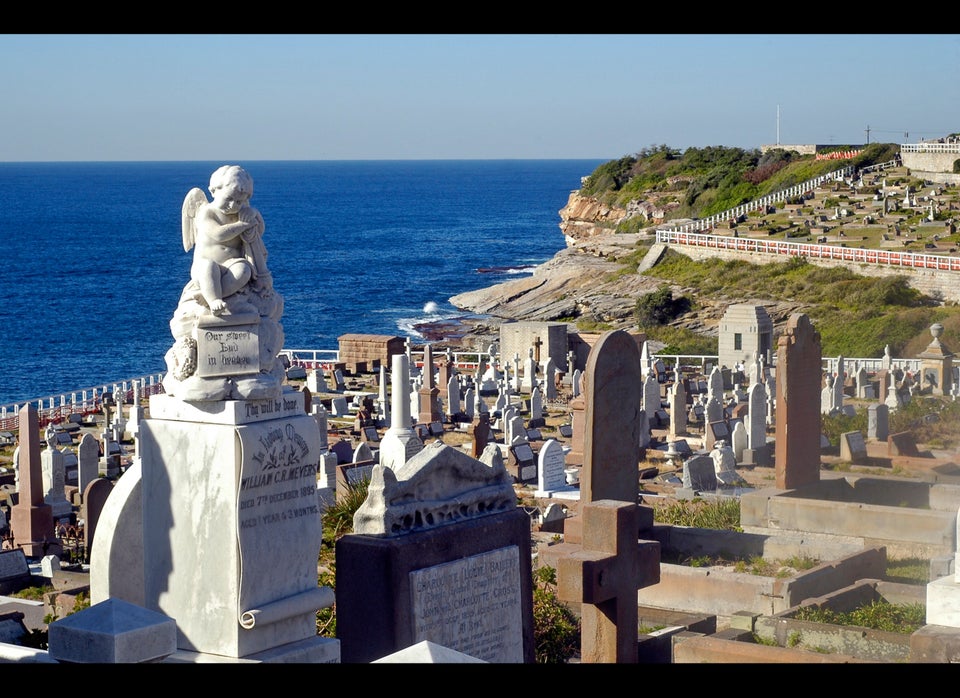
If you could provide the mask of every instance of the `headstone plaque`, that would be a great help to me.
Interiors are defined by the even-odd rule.
[[[519,558],[518,547],[512,546],[468,557],[463,559],[410,572],[411,605],[413,614],[414,642],[428,640],[489,662],[504,663],[519,663],[523,661]]]
[[[228,324],[224,319],[211,316],[198,322],[195,332],[195,337],[197,344],[197,375],[205,377],[258,373],[260,369],[258,325],[254,321],[240,324]]]
[[[850,431],[842,434],[840,440],[840,456],[842,460],[852,463],[864,463],[868,459],[866,446],[863,434],[859,431]]]
[[[727,424],[723,421],[710,422],[709,427],[715,440],[725,440],[729,441],[730,437],[730,433]]]
[[[516,474],[517,479],[522,482],[527,482],[537,479],[537,470],[536,461],[531,447],[529,443],[518,443],[510,447],[510,452],[515,460]]]
[[[22,583],[30,578],[30,571],[23,549],[16,549],[0,552],[0,593],[11,593],[19,589]]]

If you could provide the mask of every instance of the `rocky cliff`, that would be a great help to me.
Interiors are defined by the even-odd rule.
[[[577,191],[572,191],[567,203],[559,212],[561,219],[560,228],[564,235],[568,245],[594,237],[605,236],[614,232],[617,224],[627,216],[627,210],[605,204],[594,198],[581,196]]]
[[[757,303],[765,306],[776,326],[782,325],[792,312],[801,311],[798,305],[746,298],[704,298],[697,295],[697,289],[681,287],[651,275],[651,271],[641,274],[616,260],[636,252],[638,242],[649,241],[660,218],[661,206],[654,202],[643,211],[631,211],[611,206],[573,192],[564,208],[560,210],[561,224],[567,246],[547,262],[536,267],[532,275],[453,296],[449,300],[456,307],[500,320],[555,321],[571,322],[571,331],[576,331],[576,320],[602,323],[616,329],[637,330],[633,312],[638,298],[667,283],[676,298],[682,295],[697,297],[697,309],[677,319],[673,324],[710,336],[717,336],[719,321],[729,303]],[[626,217],[641,214],[651,225],[639,233],[615,233],[616,225]],[[484,341],[495,333],[495,328],[481,325],[468,334]]]

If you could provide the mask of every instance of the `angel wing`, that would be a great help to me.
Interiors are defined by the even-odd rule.
[[[195,218],[196,212],[200,206],[208,203],[206,196],[201,188],[193,188],[187,193],[182,206],[182,235],[184,250],[188,251],[194,246],[196,237]]]

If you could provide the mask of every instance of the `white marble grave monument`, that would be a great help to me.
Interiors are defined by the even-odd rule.
[[[104,507],[91,563],[91,599],[96,603],[112,590],[124,590],[125,599],[175,619],[177,628],[178,661],[210,661],[203,656],[266,662],[339,662],[339,641],[316,636],[316,611],[334,603],[333,589],[319,586],[316,565],[322,535],[316,474],[322,453],[318,421],[306,412],[302,393],[282,384],[282,297],[273,289],[262,240],[263,220],[248,204],[253,180],[238,166],[224,166],[211,177],[212,204],[195,188],[184,203],[184,245],[197,247],[190,278],[170,325],[177,343],[167,354],[166,394],[151,395],[148,418],[140,423],[141,467],[127,470],[120,482],[136,477],[138,482],[114,489]],[[134,586],[117,579],[128,575],[139,580]]]

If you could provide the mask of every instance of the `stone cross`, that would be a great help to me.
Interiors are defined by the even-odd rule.
[[[656,581],[647,579],[643,569],[641,549],[637,540],[640,518],[639,505],[615,500],[600,500],[584,504],[580,509],[583,520],[583,545],[581,550],[558,560],[558,598],[565,602],[581,603],[581,661],[585,663],[637,663],[638,621],[637,589],[646,583],[653,584],[659,582],[659,572]],[[659,569],[659,549],[656,562]]]

